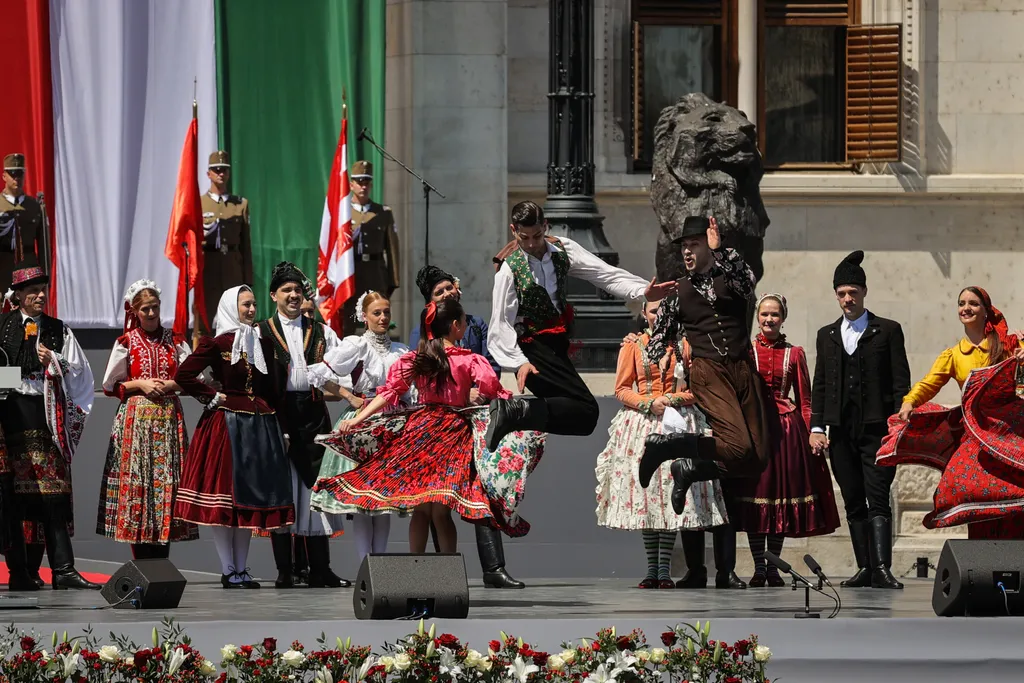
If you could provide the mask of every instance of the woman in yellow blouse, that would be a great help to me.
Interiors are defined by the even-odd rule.
[[[935,493],[934,510],[925,517],[924,525],[929,528],[942,528],[968,523],[970,538],[1024,538],[1024,505],[1015,501],[1024,499],[1024,472],[999,461],[993,452],[1006,449],[1005,436],[971,424],[979,408],[985,413],[1021,410],[1021,403],[1014,393],[1015,363],[1001,364],[1009,359],[1024,360],[1024,341],[1009,333],[1001,312],[993,306],[987,291],[971,285],[963,289],[958,296],[958,316],[964,327],[964,338],[940,354],[927,376],[917,383],[905,397],[899,414],[890,419],[890,431],[878,453],[877,462],[884,465],[915,464],[933,467],[943,473]],[[929,402],[953,378],[964,391],[963,404],[951,410]],[[973,378],[965,389],[965,383],[978,370],[985,370]],[[998,440],[1000,449],[991,448]],[[1011,425],[1019,422],[1010,418]]]

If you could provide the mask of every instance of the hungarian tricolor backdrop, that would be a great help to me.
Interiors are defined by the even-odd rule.
[[[296,262],[312,280],[316,278],[319,240],[328,180],[340,133],[343,91],[347,97],[348,130],[370,129],[379,143],[384,139],[385,2],[381,0],[172,0],[0,0],[0,39],[4,45],[8,77],[0,123],[0,154],[26,153],[26,191],[33,196],[43,191],[51,224],[57,313],[71,325],[118,328],[123,320],[122,296],[129,283],[146,276],[162,286],[165,321],[173,317],[178,272],[164,253],[185,137],[192,117],[193,93],[198,103],[198,175],[201,191],[207,190],[206,161],[210,152],[223,148],[232,154],[232,191],[250,198],[257,294],[266,313],[268,277],[273,266],[282,259]],[[368,158],[381,168],[379,155],[350,133],[347,162]],[[373,194],[379,200],[383,185],[378,171]]]

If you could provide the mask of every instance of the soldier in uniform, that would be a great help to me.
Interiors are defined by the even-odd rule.
[[[40,265],[45,269],[49,266],[43,246],[43,218],[39,202],[24,194],[25,158],[23,154],[14,153],[4,156],[3,180],[4,186],[0,199],[0,283],[11,283],[14,270],[27,266]]]
[[[253,271],[249,213],[247,199],[228,192],[230,176],[230,156],[225,150],[213,152],[209,157],[208,174],[211,184],[209,191],[201,197],[205,235],[203,281],[207,317],[211,322],[223,291],[242,283],[253,285]],[[197,318],[195,324],[195,336],[212,335],[205,327],[203,322]]]
[[[371,201],[370,196],[372,185],[372,164],[368,161],[357,161],[352,167],[350,175],[352,186],[351,204],[352,208],[352,236],[355,253],[355,291],[359,293],[372,290],[385,294],[390,298],[399,285],[398,263],[399,247],[394,217],[390,208]],[[355,308],[357,297],[353,296],[344,304],[344,335],[350,335],[356,333]]]

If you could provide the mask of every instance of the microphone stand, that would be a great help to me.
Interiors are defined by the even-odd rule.
[[[36,198],[41,210],[42,232],[42,254],[39,255],[39,260],[43,266],[45,273],[51,277],[51,286],[55,286],[52,277],[52,263],[50,251],[50,224],[46,209],[44,192],[38,192]],[[47,301],[47,309],[52,312],[56,309],[50,307],[50,302]]]
[[[430,255],[429,251],[430,243],[429,210],[430,204],[430,193],[432,192],[442,199],[446,199],[445,195],[441,194],[434,186],[404,163],[392,155],[385,149],[375,142],[369,132],[365,129],[359,134],[359,139],[363,139],[370,143],[383,157],[396,163],[412,176],[421,182],[425,204],[425,265],[430,265]]]
[[[812,612],[810,608],[810,591],[812,587],[810,583],[794,572],[791,572],[792,584],[792,591],[798,590],[798,583],[804,584],[805,598],[805,604],[803,612],[794,613],[794,618],[820,618],[820,612]],[[817,591],[822,591],[824,587],[819,576],[818,582]]]

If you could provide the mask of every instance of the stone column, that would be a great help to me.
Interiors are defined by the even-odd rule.
[[[447,199],[430,196],[430,263],[453,273],[462,280],[464,304],[468,312],[489,317],[493,272],[492,257],[507,240],[507,0],[387,0],[386,122],[385,147],[431,182]],[[402,283],[393,300],[400,339],[407,339],[424,301],[414,282],[416,271],[425,263],[424,202],[421,184],[396,165],[385,161],[385,202],[395,210],[402,242]]]
[[[547,177],[547,200],[543,209],[555,235],[569,237],[610,264],[618,265],[618,256],[606,239],[595,199],[594,132],[594,0],[550,0],[549,105],[549,137]],[[625,307],[587,283],[571,279],[568,294],[576,313],[575,334],[583,343],[576,367],[582,370],[611,370],[615,368],[621,338],[629,329],[630,313]]]
[[[756,122],[758,101],[757,70],[758,33],[757,28],[757,0],[740,0],[737,4],[737,37],[738,69],[737,108],[745,114],[749,120]]]

